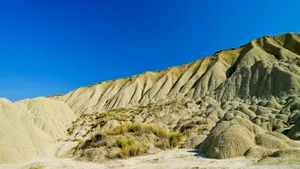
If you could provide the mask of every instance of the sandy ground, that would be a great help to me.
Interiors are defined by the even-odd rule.
[[[120,169],[166,169],[187,169],[210,168],[240,168],[248,166],[252,164],[251,161],[244,158],[238,158],[223,160],[208,159],[200,156],[192,150],[186,149],[176,149],[172,150],[165,151],[155,154],[137,157],[132,158],[125,160],[115,160],[104,163],[99,164],[95,163],[89,163],[74,161],[70,159],[55,158],[54,156],[50,157],[40,157],[36,159],[25,164],[15,165],[4,165],[0,167],[1,168],[10,169],[14,168],[27,169],[31,167],[34,168],[57,169],[57,168],[66,169]]]
[[[243,157],[221,160],[205,158],[203,154],[198,154],[195,150],[189,149],[174,149],[160,152],[156,154],[147,155],[143,156],[130,158],[125,160],[114,160],[103,163],[93,163],[81,162],[70,159],[62,158],[56,158],[55,155],[42,156],[35,159],[26,163],[20,164],[0,164],[0,169],[66,169],[192,169],[213,168],[217,169],[222,168],[260,168],[258,169],[269,168],[275,169],[284,168],[300,168],[300,166],[291,164],[287,165],[253,165],[252,161]],[[60,154],[66,151],[74,145],[69,143],[61,143],[57,146],[57,150],[56,154]]]

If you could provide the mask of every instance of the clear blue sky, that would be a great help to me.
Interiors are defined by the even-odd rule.
[[[70,1],[58,0],[26,0],[20,1],[12,0],[8,2],[1,0],[0,5],[0,97],[5,97],[15,101],[20,99],[64,93],[76,88],[96,83],[102,81],[125,77],[151,70],[159,70],[189,62],[202,58],[219,50],[239,46],[255,38],[265,35],[274,35],[289,32],[300,32],[299,0],[253,0],[249,1],[235,0],[128,0],[96,0],[92,1],[84,0],[79,1],[75,0]]]

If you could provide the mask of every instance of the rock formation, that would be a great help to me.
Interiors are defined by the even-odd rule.
[[[263,99],[268,99],[271,97],[279,98],[293,94],[299,94],[300,90],[299,86],[300,78],[299,57],[300,35],[295,33],[290,33],[273,37],[267,36],[254,40],[249,43],[238,48],[220,51],[211,56],[205,58],[191,63],[180,66],[176,66],[163,71],[155,72],[147,72],[140,75],[113,81],[108,81],[74,90],[65,95],[54,96],[51,98],[66,102],[76,114],[99,112],[103,112],[117,108],[125,108],[140,105],[146,105],[149,103],[184,98],[196,101],[202,100],[204,96],[210,96],[220,103],[232,100],[240,99],[250,101],[254,98]]]
[[[204,153],[212,158],[218,158],[220,159],[237,157],[245,155],[246,156],[262,159],[275,153],[279,151],[284,151],[299,148],[300,145],[294,142],[287,137],[280,133],[276,132],[268,132],[264,130],[250,121],[242,118],[235,118],[228,121],[223,121],[218,124],[211,132],[201,145],[199,151]]]

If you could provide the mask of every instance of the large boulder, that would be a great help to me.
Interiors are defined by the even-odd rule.
[[[201,145],[200,144],[199,152],[204,153],[211,158],[216,158],[220,159],[237,157],[245,155],[245,156],[257,158],[261,159],[267,156],[272,154],[277,151],[281,150],[290,149],[299,146],[287,137],[282,134],[274,132],[268,132],[264,130],[260,127],[254,124],[250,121],[245,119],[239,118],[234,118],[229,121],[223,121],[219,123],[213,128],[211,132]]]

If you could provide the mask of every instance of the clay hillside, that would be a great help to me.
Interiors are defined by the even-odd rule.
[[[93,85],[76,89],[64,95],[57,95],[46,98],[37,98],[30,100],[24,100],[13,103],[5,99],[0,99],[0,119],[1,123],[0,132],[0,163],[12,163],[25,161],[44,154],[48,148],[56,142],[71,142],[77,145],[64,152],[61,156],[81,161],[96,162],[104,162],[116,159],[158,153],[167,149],[180,148],[193,148],[211,158],[219,159],[246,156],[261,163],[270,163],[279,162],[275,158],[290,162],[299,163],[300,152],[299,145],[294,140],[300,139],[300,34],[294,33],[289,33],[272,37],[267,36],[256,39],[240,47],[221,51],[197,61],[156,72],[148,72],[127,78],[103,82]]]

